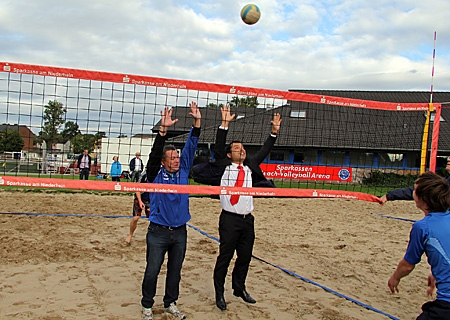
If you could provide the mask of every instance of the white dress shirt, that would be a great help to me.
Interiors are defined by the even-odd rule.
[[[233,206],[230,202],[231,195],[220,195],[220,199],[222,207],[222,209],[231,212],[245,215],[251,213],[254,209],[252,196],[240,196],[238,203]],[[236,181],[238,176],[239,169],[237,164],[233,163],[226,167],[221,180],[221,186],[235,186]],[[244,180],[243,187],[252,188],[252,173],[249,167],[243,166],[245,172],[245,176]]]

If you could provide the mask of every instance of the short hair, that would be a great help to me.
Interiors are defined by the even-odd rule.
[[[163,160],[166,156],[166,152],[169,151],[177,150],[174,145],[170,144],[169,145],[165,145],[163,148],[162,157]]]
[[[429,171],[420,175],[415,182],[415,187],[414,191],[417,197],[421,199],[427,206],[430,212],[446,212],[450,207],[450,187],[446,179],[433,172]]]
[[[226,154],[231,153],[231,149],[233,144],[235,143],[239,143],[242,144],[242,142],[238,140],[234,140],[232,141],[227,145],[225,150],[226,152]]]

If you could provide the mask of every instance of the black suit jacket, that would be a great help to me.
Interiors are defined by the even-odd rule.
[[[201,163],[193,167],[194,178],[197,182],[206,184],[219,186],[221,179],[226,167],[231,164],[231,160],[227,157],[226,150],[226,139],[228,131],[219,127],[217,131],[214,152],[215,161],[210,163]],[[269,135],[264,144],[256,154],[251,156],[247,156],[243,164],[248,166],[252,172],[252,185],[255,187],[259,186],[264,187],[276,187],[266,179],[260,167],[260,165],[270,152],[276,141],[276,137]],[[196,174],[198,174],[199,179],[196,179]]]

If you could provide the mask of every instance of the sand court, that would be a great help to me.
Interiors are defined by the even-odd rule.
[[[256,236],[254,254],[247,281],[247,289],[258,302],[252,306],[231,295],[231,267],[225,287],[227,311],[222,312],[215,305],[212,274],[218,251],[218,223],[221,203],[216,199],[192,197],[190,201],[192,218],[188,230],[188,247],[183,269],[178,306],[189,319],[386,319],[414,319],[420,312],[420,306],[432,298],[425,296],[429,266],[423,260],[409,276],[401,280],[399,294],[391,294],[386,282],[406,250],[412,220],[421,219],[423,215],[412,202],[389,202],[383,207],[376,203],[352,200],[324,199],[255,198],[255,226]],[[140,319],[141,283],[145,266],[145,237],[148,221],[140,219],[131,247],[124,244],[129,225],[132,205],[132,195],[101,195],[85,193],[29,192],[12,192],[1,190],[0,195],[1,214],[0,255],[0,319]],[[163,312],[164,277],[160,276],[154,309],[155,319],[167,319]],[[41,213],[45,215],[6,214],[8,213]],[[165,274],[164,265],[161,275]]]

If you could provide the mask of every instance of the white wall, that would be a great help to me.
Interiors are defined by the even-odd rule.
[[[101,173],[109,173],[112,162],[113,156],[118,155],[123,171],[129,171],[129,163],[131,159],[135,157],[135,152],[140,152],[145,168],[154,140],[153,136],[152,138],[101,138],[101,148],[99,152],[98,164],[101,164]]]

